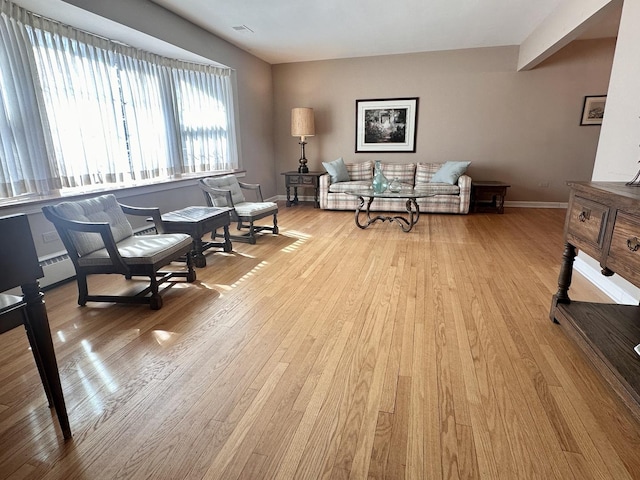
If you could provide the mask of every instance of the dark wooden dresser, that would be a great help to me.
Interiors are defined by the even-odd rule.
[[[598,370],[640,421],[640,356],[634,349],[640,342],[640,308],[636,305],[601,304],[571,301],[568,292],[570,286],[574,259],[578,249],[599,261],[604,276],[618,274],[636,286],[640,286],[640,188],[627,186],[623,183],[603,182],[569,182],[571,190],[564,232],[565,248],[558,283],[558,291],[553,297],[550,315],[584,351]]]

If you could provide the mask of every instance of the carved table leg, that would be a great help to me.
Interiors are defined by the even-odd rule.
[[[570,299],[568,293],[571,284],[574,260],[577,253],[575,247],[569,243],[565,243],[565,247],[560,271],[558,279],[558,292],[553,297],[550,318],[553,322],[557,323],[554,313],[557,304],[562,303],[566,304],[570,303]]]

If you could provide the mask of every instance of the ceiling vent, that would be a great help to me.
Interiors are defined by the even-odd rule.
[[[243,33],[253,33],[253,30],[248,27],[245,25],[240,25],[238,26],[234,26],[232,27],[235,31]]]

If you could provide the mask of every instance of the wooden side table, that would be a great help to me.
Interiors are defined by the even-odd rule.
[[[206,267],[206,258],[203,253],[207,248],[216,247],[222,248],[224,252],[232,252],[232,245],[229,234],[230,216],[230,209],[225,207],[210,207],[192,206],[183,209],[162,214],[161,218],[163,223],[164,233],[184,233],[190,235],[193,240],[194,263],[196,267],[201,268]],[[213,242],[217,228],[223,228],[224,232],[224,242]],[[208,242],[202,242],[202,236],[207,232],[212,232],[212,241]]]
[[[510,185],[500,181],[477,181],[473,180],[471,188],[471,212],[488,212],[504,214],[504,202],[508,189]]]
[[[290,171],[282,173],[285,177],[285,183],[287,195],[286,207],[299,204],[298,197],[298,188],[314,188],[314,207],[319,209],[319,201],[318,197],[319,191],[319,178],[326,172],[316,172],[300,173],[296,171]],[[290,192],[290,188],[293,187],[294,193],[294,197],[291,201]]]

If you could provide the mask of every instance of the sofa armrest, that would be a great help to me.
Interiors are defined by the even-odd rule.
[[[471,190],[471,186],[472,180],[470,176],[466,175],[461,175],[458,180],[458,185],[460,189],[460,213],[465,214],[469,212],[470,204]]]
[[[466,175],[461,175],[458,179],[458,186],[460,187],[461,193],[463,189],[469,191],[470,193],[472,180],[470,176]]]
[[[319,198],[318,198],[320,209],[328,209],[328,198],[329,188],[331,184],[331,179],[329,173],[325,173],[319,177]]]

